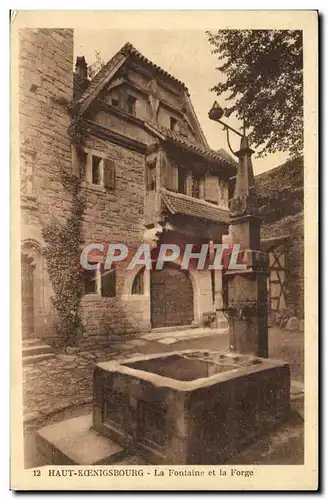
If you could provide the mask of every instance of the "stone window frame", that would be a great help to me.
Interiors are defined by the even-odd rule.
[[[97,269],[95,270],[96,286],[96,292],[90,293],[85,293],[84,277],[83,280],[83,295],[82,300],[98,300],[103,298],[101,292],[101,262],[97,262]],[[89,261],[91,265],[92,264],[96,264],[96,262]]]
[[[103,261],[95,261],[91,258],[88,262],[91,264],[97,264],[97,269],[95,269],[96,277],[96,291],[89,293],[85,293],[84,283],[84,279],[82,276],[82,281],[81,285],[83,290],[82,301],[94,301],[107,300],[108,298],[112,299],[116,299],[118,297],[117,290],[117,286],[115,283],[115,294],[110,296],[103,295],[102,291],[103,279],[102,281],[103,271]],[[113,270],[115,273],[115,280],[117,280],[116,274],[117,270],[115,266]]]
[[[132,289],[131,294],[134,295],[144,296],[145,286],[145,269],[144,267],[140,269],[139,270],[135,276],[132,285]]]
[[[148,300],[150,306],[150,270],[146,267],[141,265],[132,270],[126,272],[123,289],[121,295],[121,299],[125,301],[131,301],[136,302],[141,301]],[[135,279],[137,275],[142,269],[144,270],[143,275],[143,294],[133,294],[133,284]]]
[[[91,148],[87,147],[83,147],[83,152],[87,154],[87,159],[85,167],[84,178],[82,184],[83,187],[99,192],[106,193],[106,189],[104,185],[104,166],[103,161],[109,156],[98,150]],[[101,159],[100,184],[92,184],[92,156],[95,156]]]

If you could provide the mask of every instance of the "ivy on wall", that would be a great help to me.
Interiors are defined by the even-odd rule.
[[[80,302],[83,294],[82,283],[83,268],[80,263],[82,219],[85,207],[85,200],[80,188],[81,180],[80,176],[62,171],[61,180],[64,189],[71,194],[71,210],[64,220],[54,220],[42,230],[46,246],[44,252],[48,272],[54,293],[52,300],[56,315],[54,328],[61,346],[74,346],[83,332],[83,325],[80,313]],[[79,150],[83,143],[85,136],[82,118],[78,115],[72,120],[68,133],[74,146]]]

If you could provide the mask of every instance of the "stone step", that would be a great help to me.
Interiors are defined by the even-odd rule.
[[[53,353],[53,349],[49,345],[43,344],[35,344],[27,347],[23,345],[23,350],[22,352],[23,358],[34,355],[44,354],[48,354]]]
[[[39,362],[53,358],[55,356],[54,353],[49,353],[45,354],[38,354],[27,356],[22,358],[22,362],[23,366],[33,364],[35,364]]]
[[[33,345],[37,345],[42,343],[42,340],[40,339],[35,338],[33,339],[29,339],[23,340],[23,347],[28,347]]]
[[[43,427],[38,430],[36,438],[37,448],[42,455],[47,458],[49,465],[87,465],[89,466],[114,464],[123,460],[128,456],[127,451],[117,444],[92,429],[92,414],[82,416],[73,418]]]

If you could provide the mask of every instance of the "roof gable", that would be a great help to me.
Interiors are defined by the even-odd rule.
[[[187,90],[185,84],[177,79],[157,65],[153,63],[140,53],[131,43],[127,42],[107,63],[95,76],[92,80],[86,91],[81,95],[77,102],[79,103],[81,112],[85,111],[88,106],[91,102],[101,91],[121,67],[126,62],[128,58],[133,58],[148,66],[154,72],[164,76],[185,90]]]
[[[182,107],[185,108],[184,114],[192,128],[196,133],[197,140],[201,142],[204,147],[209,147],[193,107],[188,90],[185,84],[157,65],[152,62],[144,56],[134,47],[130,43],[126,43],[107,63],[95,76],[87,87],[74,102],[74,107],[78,109],[80,113],[84,113],[95,98],[97,98],[102,91],[115,76],[123,65],[129,60],[147,68],[153,74],[154,78],[159,77],[160,81],[162,76],[169,83],[173,83],[172,87],[176,89],[176,93],[181,95],[183,99]]]
[[[102,92],[109,88],[112,84],[112,88],[127,83],[124,76],[125,70],[124,66],[129,60],[132,67],[136,65],[148,72],[151,79],[149,83],[141,90],[149,94],[155,93],[154,86],[158,80],[159,85],[168,85],[177,98],[179,103],[180,109],[176,109],[179,113],[186,121],[194,136],[195,142],[187,139],[180,134],[156,125],[154,122],[144,121],[143,125],[147,128],[149,128],[163,139],[173,141],[178,145],[186,147],[192,151],[206,157],[210,160],[214,161],[218,161],[227,167],[235,169],[236,162],[223,150],[216,152],[211,149],[208,144],[199,122],[191,101],[189,92],[185,84],[167,72],[159,66],[153,63],[144,56],[134,47],[130,43],[126,43],[107,63],[95,76],[84,90],[73,102],[73,108],[81,114],[85,112],[95,99],[99,98]],[[164,98],[161,97],[161,103],[167,105]]]
[[[121,50],[114,55],[107,63],[95,76],[91,81],[90,84],[80,97],[79,97],[75,103],[78,107],[80,112],[83,113],[88,107],[91,103],[99,94],[111,79],[122,66],[128,58],[128,54],[124,46]]]

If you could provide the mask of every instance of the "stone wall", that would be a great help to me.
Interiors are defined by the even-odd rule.
[[[52,335],[51,322],[51,305],[50,298],[52,291],[42,255],[43,242],[41,229],[57,216],[61,220],[70,209],[70,197],[61,184],[61,169],[69,170],[71,166],[71,146],[67,131],[70,120],[65,106],[73,97],[73,29],[21,29],[20,34],[19,67],[19,110],[21,194],[21,245],[33,243],[40,248],[40,275],[36,277],[38,285],[35,289],[35,294],[39,294],[42,306],[35,310],[35,336],[40,337]]]
[[[127,245],[132,249],[136,249],[138,244],[142,243],[144,228],[144,205],[145,187],[144,178],[145,158],[142,154],[104,140],[89,136],[85,145],[90,150],[115,161],[115,189],[109,192],[96,186],[89,185],[84,190],[87,202],[84,215],[83,238],[85,244],[96,242],[104,244],[111,243],[122,243]],[[85,328],[85,337],[94,337],[88,341],[91,345],[98,340],[104,339],[107,335],[126,334],[149,329],[150,316],[149,307],[149,298],[146,294],[138,296],[132,296],[132,283],[131,274],[125,269],[128,262],[123,262],[116,265],[116,297],[89,296],[85,295],[81,303],[82,316]]]
[[[59,353],[54,357],[40,362],[34,365],[23,366],[23,403],[24,421],[32,420],[44,417],[50,414],[71,406],[78,405],[92,401],[92,390],[93,370],[96,362],[107,361],[118,356],[120,354],[107,347],[100,346],[98,350],[92,350],[92,352],[85,350],[73,349],[74,354],[70,355]]]

